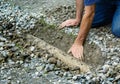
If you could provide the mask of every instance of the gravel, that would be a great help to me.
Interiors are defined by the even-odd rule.
[[[61,61],[57,59],[52,57],[52,55],[51,55],[45,51],[42,50],[38,52],[39,49],[34,45],[28,44],[30,43],[25,43],[25,38],[22,32],[26,32],[29,31],[34,28],[35,24],[38,21],[28,13],[25,11],[20,8],[22,7],[17,6],[13,6],[9,3],[4,1],[5,0],[0,0],[0,71],[0,84],[54,84],[74,84],[84,84],[82,83],[89,84],[114,84],[112,83],[120,84],[120,57],[119,53],[120,51],[120,47],[119,42],[120,44],[120,39],[116,38],[111,34],[110,30],[107,25],[107,28],[91,29],[91,30],[87,39],[87,40],[90,44],[93,42],[100,47],[102,54],[103,58],[105,56],[107,61],[103,64],[103,66],[97,68],[96,71],[83,74],[73,74],[72,71],[63,69],[62,63]],[[46,16],[51,15],[55,18],[53,19],[58,21],[56,21],[57,24],[70,17],[67,16],[66,18],[65,14],[70,11],[72,15],[68,15],[71,17],[75,14],[75,9],[70,6],[60,6],[60,10],[59,7],[52,11],[46,11]],[[69,28],[65,29],[65,32],[68,33],[72,32],[73,34],[77,34],[78,30],[79,29],[70,29]],[[64,17],[61,16],[64,15]]]

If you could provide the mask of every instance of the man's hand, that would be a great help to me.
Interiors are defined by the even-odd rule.
[[[71,19],[67,20],[62,23],[61,23],[59,27],[61,28],[59,29],[65,28],[63,27],[75,26],[79,25],[80,21],[81,20],[75,19]]]
[[[79,44],[76,43],[75,42],[69,50],[68,53],[72,53],[73,56],[80,59],[80,60],[84,60],[83,53],[83,46]]]
[[[82,46],[88,34],[91,27],[95,12],[95,4],[89,6],[85,6],[85,11],[81,22],[80,29],[80,30],[76,39],[74,42],[74,43],[68,52],[71,52],[74,57],[79,58],[82,60],[84,59],[83,56],[83,46]]]

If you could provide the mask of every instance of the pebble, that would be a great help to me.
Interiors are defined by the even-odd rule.
[[[52,57],[52,55],[47,54],[46,57],[48,59],[48,63],[44,63],[46,62],[46,60],[42,63],[44,64],[36,67],[35,63],[40,61],[35,60],[32,64],[32,61],[29,61],[30,65],[25,65],[26,68],[30,67],[33,71],[29,72],[34,75],[39,75],[39,72],[42,71],[48,71],[46,72],[52,71],[55,73],[53,74],[60,75],[62,78],[62,75],[69,79],[70,79],[71,76],[74,81],[79,81],[79,84],[83,82],[83,83],[85,82],[89,84],[90,83],[93,81],[100,81],[101,84],[104,80],[106,84],[112,84],[111,81],[116,80],[118,81],[118,84],[120,83],[118,75],[117,77],[116,75],[115,79],[110,77],[114,75],[114,69],[114,68],[118,67],[118,69],[115,73],[120,73],[119,70],[120,56],[113,52],[117,52],[120,50],[120,46],[116,46],[108,50],[105,44],[108,39],[107,37],[109,37],[109,41],[112,38],[114,42],[118,40],[116,39],[114,39],[112,35],[107,36],[107,33],[104,37],[103,35],[105,34],[101,32],[102,35],[98,35],[92,36],[95,34],[91,34],[94,32],[90,33],[90,37],[92,37],[88,40],[93,41],[102,49],[100,50],[107,52],[107,55],[105,52],[105,56],[109,55],[108,59],[110,60],[108,61],[101,67],[103,71],[100,74],[100,70],[96,71],[98,72],[94,72],[98,75],[94,77],[95,76],[90,77],[92,76],[90,75],[94,73],[90,73],[89,75],[83,74],[85,75],[75,76],[72,77],[70,73],[64,72],[63,72],[60,70],[54,71],[55,66],[61,67],[61,62],[58,60]],[[17,58],[17,56],[22,56],[21,53],[22,53],[16,45],[10,41],[9,40],[6,36],[12,36],[13,33],[16,32],[16,34],[21,34],[21,30],[23,29],[27,29],[25,30],[27,31],[33,28],[34,28],[36,20],[33,18],[31,18],[29,14],[22,11],[20,7],[19,6],[11,7],[10,4],[2,2],[4,1],[2,0],[0,0],[0,15],[1,13],[0,19],[0,23],[2,26],[0,25],[0,52],[4,58],[8,58],[9,59],[9,51],[12,51],[15,57]],[[5,80],[8,76],[8,80],[11,80],[12,78],[12,76],[9,76],[8,73],[12,73],[13,69],[12,70],[11,68],[9,72],[5,71],[8,69],[5,69],[5,65],[1,68],[0,66],[0,71],[1,69],[3,73],[0,73],[0,75],[3,74],[5,75],[1,78],[5,78]],[[68,8],[71,9],[70,7],[66,7],[65,9],[60,8],[64,12],[68,14]],[[12,61],[13,60],[8,60],[9,65],[11,65],[11,66],[16,63]],[[34,52],[35,48],[36,47],[32,46],[30,47],[30,51]],[[23,75],[24,70],[20,70],[18,74],[20,74],[24,76],[25,72]],[[18,64],[23,64],[24,66],[24,62],[23,60],[21,61],[15,62]],[[30,53],[31,57],[34,57],[35,54],[34,53]],[[60,17],[59,14],[56,14],[57,16],[62,18],[62,14]],[[34,73],[33,73],[34,71],[35,68],[38,71]],[[6,50],[5,47],[12,47]],[[15,67],[14,70],[18,71],[17,70]],[[13,82],[11,83],[15,84],[17,83]],[[56,12],[54,13],[60,13],[58,12],[60,11]],[[1,84],[5,84],[6,83],[1,83],[0,81]],[[27,77],[31,76],[31,75],[27,76]],[[10,31],[13,30],[14,32]],[[71,30],[70,30],[71,32],[73,31]],[[20,83],[20,82],[21,81],[17,82]],[[28,73],[26,74],[28,75]],[[20,78],[19,80],[21,80]],[[100,36],[102,37],[99,37]],[[109,69],[110,68],[112,69]],[[106,80],[108,81],[105,81]]]
[[[55,73],[57,76],[60,72],[59,71],[55,71]]]
[[[35,56],[33,52],[30,56],[33,57]]]
[[[1,36],[0,35],[0,40],[3,41],[7,41],[7,39]]]
[[[4,44],[4,42],[0,42],[0,46],[3,46]]]
[[[30,51],[34,51],[35,49],[34,45],[33,47],[32,45],[30,48]]]
[[[13,78],[10,76],[6,79],[11,80]]]
[[[112,62],[114,63],[111,65],[116,66],[119,64],[117,62]]]
[[[78,78],[78,76],[73,76],[72,78],[75,82]]]
[[[91,77],[90,76],[86,76],[87,81],[88,80],[91,80]]]
[[[1,51],[0,53],[5,57],[7,57],[9,53],[8,51]]]
[[[114,84],[112,82],[108,81],[105,82],[108,84]]]
[[[57,60],[56,58],[52,57],[48,59],[48,62],[52,64],[56,64]]]
[[[53,64],[49,65],[51,64],[47,64],[45,68],[45,71],[48,72],[53,70],[55,65]]]
[[[9,59],[8,62],[10,65],[15,64],[15,62]]]
[[[36,67],[37,71],[42,71],[44,69],[44,65],[42,66],[43,65]]]
[[[120,84],[120,80],[116,83]]]
[[[18,62],[21,64],[25,63],[21,60]]]
[[[67,75],[68,77],[68,73],[66,72],[62,75],[66,77]]]
[[[56,66],[59,67],[61,66],[61,64],[60,60],[57,60]]]
[[[114,79],[115,78],[107,78],[107,80],[112,82]]]
[[[102,67],[105,74],[109,69],[110,66],[109,65],[105,65],[103,66]]]

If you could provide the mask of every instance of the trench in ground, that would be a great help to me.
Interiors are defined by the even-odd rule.
[[[49,25],[44,22],[45,21],[40,20],[36,25],[36,26],[32,31],[31,29],[30,34],[34,35],[34,36],[39,38],[56,47],[65,52],[67,52],[72,45],[76,37],[75,35],[71,34],[67,34],[63,31],[65,30],[59,30],[56,26],[52,25]],[[89,44],[88,44],[87,40],[84,45],[84,51],[85,63],[89,64],[88,65],[92,66],[91,70],[96,70],[94,69],[101,67],[99,66],[103,65],[106,59],[107,58],[103,57],[99,47],[93,43]]]

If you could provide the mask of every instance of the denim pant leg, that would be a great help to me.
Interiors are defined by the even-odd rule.
[[[115,36],[120,38],[120,4],[119,5],[118,4],[113,18],[113,22],[112,22],[112,32]],[[119,2],[120,3],[120,2]]]
[[[109,3],[98,3],[100,4],[96,4],[96,8],[95,12],[96,10],[95,14],[92,25],[92,27],[97,27],[105,25],[111,23],[112,21],[115,9],[115,6]]]

